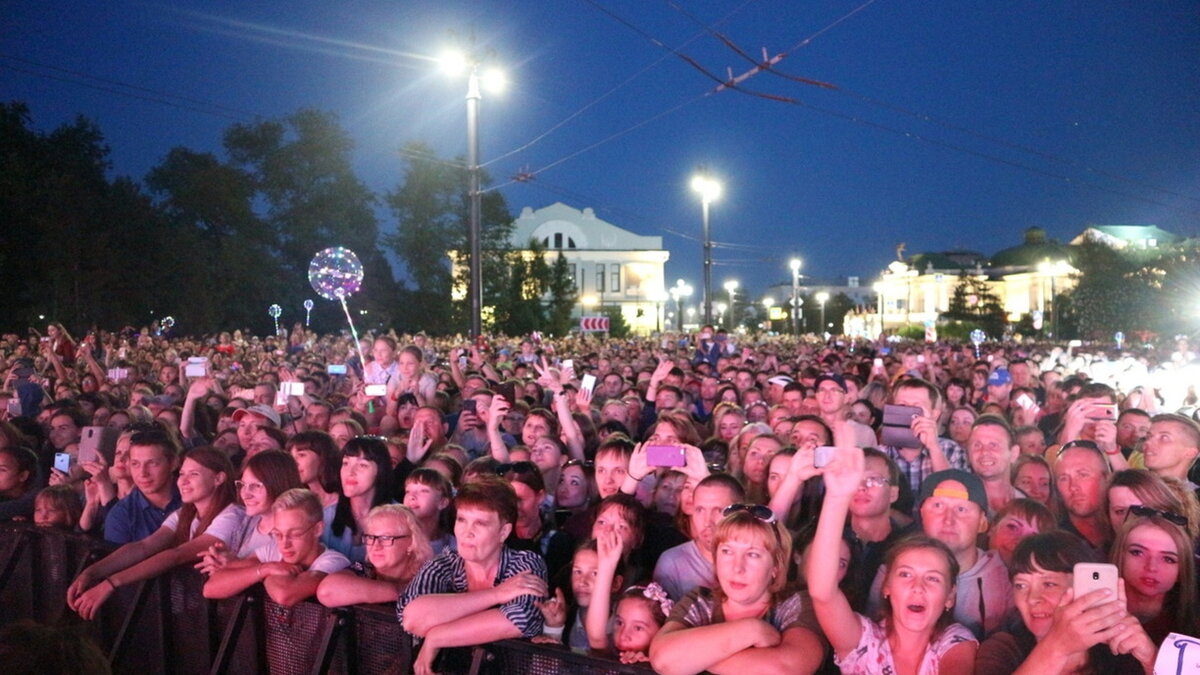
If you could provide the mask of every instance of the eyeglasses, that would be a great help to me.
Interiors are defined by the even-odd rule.
[[[289,543],[299,539],[314,528],[317,523],[315,522],[308,527],[301,530],[284,533],[277,530],[273,530],[269,533],[272,538],[278,542],[284,542]]]
[[[862,480],[859,487],[870,489],[885,486],[890,484],[890,479],[885,477],[867,477]]]
[[[258,483],[247,482],[240,480],[236,480],[234,483],[236,489],[240,492],[244,490],[250,493],[256,493],[265,492],[266,488],[264,484]]]
[[[527,474],[537,472],[537,467],[532,461],[521,461],[520,462],[499,464],[496,468],[496,474],[502,476],[508,473]]]
[[[364,545],[370,547],[377,543],[383,547],[390,547],[394,545],[397,540],[412,538],[412,534],[396,535],[374,535],[364,534],[362,538]]]
[[[731,504],[722,511],[722,516],[726,517],[736,513],[744,511],[748,513],[757,520],[769,524],[774,524],[776,521],[776,517],[773,511],[769,507],[758,504]]]
[[[1141,505],[1131,505],[1126,514],[1126,520],[1131,515],[1142,517],[1150,517],[1159,516],[1168,521],[1180,527],[1186,528],[1189,520],[1184,516],[1173,512],[1155,509]]]

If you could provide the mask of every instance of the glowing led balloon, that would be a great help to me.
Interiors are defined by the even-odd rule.
[[[306,311],[306,319],[305,323],[306,329],[309,325],[311,316],[311,312],[314,306],[314,301],[311,299],[307,299],[303,302],[303,306]]]
[[[175,324],[175,319],[171,316],[165,316],[160,322],[160,324],[164,330],[168,330],[172,328]]]
[[[1114,335],[1114,340],[1116,344],[1117,349],[1122,349],[1125,338],[1125,334],[1121,331],[1117,331]]]
[[[309,264],[308,277],[313,290],[327,300],[341,300],[352,295],[359,290],[363,276],[363,269],[360,260],[353,251],[343,247],[331,247],[318,252]]]
[[[279,335],[279,324],[278,320],[282,313],[282,309],[280,305],[276,304],[272,304],[268,309],[268,314],[274,319],[275,335]]]
[[[986,335],[984,331],[980,329],[975,329],[970,334],[970,340],[974,345],[977,359],[980,357],[980,346],[986,339]]]

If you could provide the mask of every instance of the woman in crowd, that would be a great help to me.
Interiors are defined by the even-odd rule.
[[[864,459],[861,449],[840,447],[836,458],[822,470],[826,492],[816,534],[808,559],[807,579],[817,619],[833,649],[837,666],[845,673],[913,672],[922,675],[972,673],[978,643],[968,629],[952,621],[955,598],[955,581],[959,573],[958,562],[944,543],[923,535],[913,535],[894,544],[885,557],[886,576],[883,583],[884,620],[878,623],[853,611],[846,597],[837,585],[839,547],[850,504],[864,477]]]
[[[973,425],[978,415],[973,408],[966,406],[961,406],[952,410],[949,416],[947,427],[948,436],[957,443],[965,447]]]
[[[1117,675],[1145,675],[1152,668],[1156,650],[1135,617],[1127,614],[1123,594],[1109,596],[1098,590],[1076,599],[1073,593],[1073,569],[1076,564],[1094,562],[1093,553],[1079,537],[1063,530],[1030,536],[1016,547],[1009,569],[1018,616],[1004,629],[987,638],[979,647],[975,667],[975,675],[1034,675],[1087,672]]]
[[[190,450],[184,457],[177,482],[184,507],[169,515],[160,528],[150,537],[124,545],[106,557],[85,569],[67,590],[67,604],[85,620],[93,620],[98,610],[118,587],[156,576],[177,566],[194,561],[198,554],[219,542],[232,549],[245,514],[235,502],[232,466],[224,453],[207,447]]]
[[[785,592],[791,553],[791,536],[767,506],[735,504],[726,509],[714,535],[714,565],[717,584],[714,589],[696,588],[674,606],[666,623],[655,637],[649,653],[655,671],[671,675],[688,675],[705,671],[760,673],[815,673],[826,653],[816,624],[805,617],[808,600],[804,594]]]
[[[731,404],[719,403],[713,413],[713,431],[715,436],[727,442],[731,442],[746,423],[745,414],[740,407]]]
[[[278,450],[261,452],[248,459],[242,469],[240,480],[235,482],[239,501],[244,510],[246,517],[235,539],[235,545],[228,549],[218,542],[200,555],[201,560],[196,566],[202,573],[209,574],[222,567],[230,560],[247,558],[256,550],[271,543],[271,533],[275,528],[272,506],[279,495],[293,488],[303,487],[294,461],[290,455]]]
[[[349,569],[327,576],[318,588],[317,597],[324,606],[335,607],[364,603],[390,603],[396,600],[423,564],[433,556],[430,544],[412,511],[404,505],[384,504],[374,508],[368,513],[363,538],[367,553],[366,561],[352,565]]]
[[[412,471],[405,479],[403,503],[415,515],[418,527],[422,530],[424,538],[429,542],[436,557],[448,548],[454,549],[454,537],[450,523],[451,518],[445,517],[451,506],[455,488],[444,475],[433,469],[422,467]]]
[[[1111,476],[1105,495],[1107,514],[1114,533],[1120,531],[1132,506],[1144,506],[1161,511],[1179,514],[1186,519],[1185,529],[1193,542],[1200,540],[1200,507],[1193,492],[1184,485],[1170,482],[1146,470],[1129,469],[1116,472]]]
[[[64,485],[44,487],[37,495],[34,502],[33,521],[36,527],[55,528],[71,531],[75,529],[82,511],[82,504],[76,491],[71,487]]]
[[[1056,516],[1063,512],[1061,501],[1049,464],[1043,457],[1028,455],[1020,455],[1011,468],[1011,478],[1013,485],[1024,493],[1027,497],[1044,505]]]
[[[332,437],[323,431],[310,430],[296,434],[288,442],[286,448],[296,463],[302,485],[319,497],[327,510],[337,505],[339,490],[340,454]]]
[[[585,511],[595,502],[597,498],[593,463],[579,460],[571,460],[562,466],[556,492],[556,519],[560,528],[571,515]]]
[[[1193,636],[1200,632],[1198,623],[1196,562],[1194,552],[1195,541],[1188,537],[1186,517],[1179,513],[1133,504],[1128,510],[1125,521],[1117,532],[1111,550],[1111,562],[1117,566],[1123,578],[1129,613],[1136,616],[1154,644],[1159,644],[1171,631]]]
[[[416,397],[418,406],[434,405],[436,399],[437,377],[425,370],[423,354],[420,348],[413,345],[408,345],[402,349],[396,357],[396,376],[388,381],[387,418],[395,420],[399,396],[406,394],[411,394]]]
[[[332,521],[328,523],[323,543],[328,547],[341,553],[354,562],[365,561],[366,550],[361,536],[364,530],[366,516],[372,508],[390,501],[392,472],[386,442],[377,437],[359,436],[348,441],[342,451],[342,463],[340,471],[341,491]]]
[[[1057,521],[1049,510],[1042,504],[1030,499],[1014,499],[998,511],[992,518],[988,533],[988,549],[997,551],[1004,563],[1011,568],[1012,553],[1022,541],[1032,535],[1057,530]]]

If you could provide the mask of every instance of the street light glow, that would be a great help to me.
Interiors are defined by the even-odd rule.
[[[775,302],[774,298],[769,296],[764,298],[762,302],[765,308],[769,310],[774,306]]]
[[[737,289],[739,284],[737,280],[727,280],[724,285],[725,290],[732,293]]]
[[[797,258],[793,258],[790,262],[790,268],[794,274],[798,273],[801,267],[801,260]]]
[[[815,295],[815,299],[820,303],[825,303],[829,298],[829,293],[821,291],[823,292],[819,292]]]
[[[485,90],[491,93],[499,93],[504,91],[507,86],[507,79],[504,72],[496,68],[489,68],[481,74],[481,82]]]
[[[456,76],[460,75],[468,69],[468,60],[465,54],[456,50],[449,50],[442,53],[438,60],[440,68],[445,74],[452,76]]]
[[[703,200],[710,203],[717,200],[721,196],[722,188],[720,182],[705,175],[695,175],[691,181],[691,186],[692,190],[700,194]]]

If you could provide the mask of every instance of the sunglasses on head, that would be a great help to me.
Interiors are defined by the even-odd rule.
[[[774,524],[776,521],[776,517],[773,511],[769,507],[758,504],[731,504],[722,511],[722,516],[726,517],[736,513],[744,511],[759,521],[769,524]]]
[[[1078,439],[1065,444],[1057,451],[1057,457],[1061,457],[1065,452],[1073,448],[1085,448],[1097,452],[1103,452],[1094,441],[1083,439]]]
[[[499,464],[496,468],[496,474],[502,476],[509,473],[526,474],[537,471],[536,465],[530,461],[519,461],[521,462]]]
[[[594,469],[594,462],[589,460],[572,459],[565,463],[562,468],[577,466],[586,469]]]
[[[1155,509],[1141,505],[1131,505],[1126,514],[1126,520],[1131,515],[1142,517],[1151,517],[1158,516],[1180,527],[1187,528],[1188,521],[1186,517],[1180,514],[1168,511]]]

